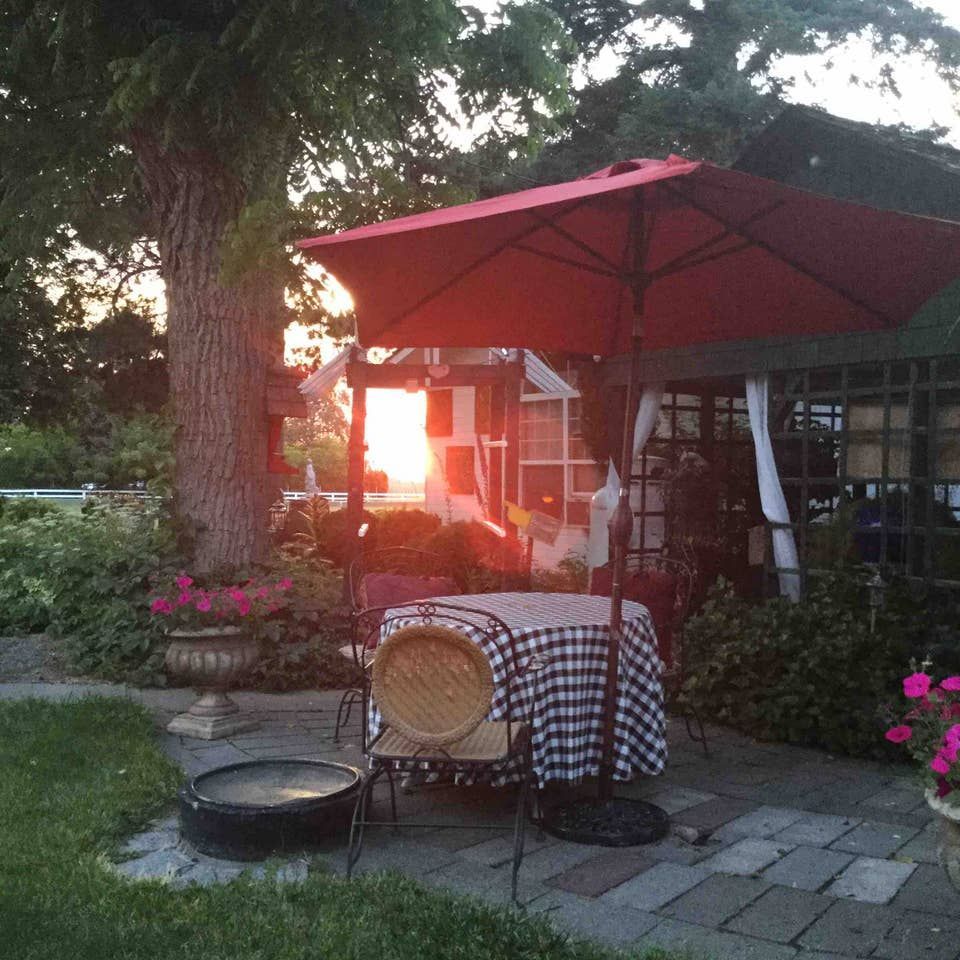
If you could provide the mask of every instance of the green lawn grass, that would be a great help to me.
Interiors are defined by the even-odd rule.
[[[512,960],[600,960],[611,955],[593,946],[572,943],[541,921],[510,911],[428,891],[398,876],[366,876],[350,882],[319,873],[298,886],[243,878],[228,885],[177,890],[158,882],[129,883],[112,874],[106,864],[124,838],[171,804],[181,774],[155,747],[149,717],[141,708],[126,701],[95,698],[66,704],[31,701],[0,704],[0,955],[21,960],[92,960],[164,958],[199,960],[286,960],[291,957],[324,960],[483,960],[503,957]]]

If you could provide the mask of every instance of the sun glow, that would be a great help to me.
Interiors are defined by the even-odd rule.
[[[367,461],[370,468],[386,471],[392,486],[407,484],[423,485],[427,464],[427,447],[425,431],[426,401],[424,392],[410,393],[400,390],[378,390],[367,391],[367,406],[366,435],[368,448]]]

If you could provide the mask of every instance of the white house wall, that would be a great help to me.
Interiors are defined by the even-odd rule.
[[[448,494],[445,476],[446,449],[451,446],[471,446],[474,450],[474,467],[476,472],[478,465],[476,449],[474,387],[453,387],[452,392],[452,414],[453,434],[447,437],[427,437],[429,455],[424,487],[425,511],[439,516],[445,522],[485,519],[475,495],[460,495]],[[489,439],[489,435],[483,435],[482,439]]]

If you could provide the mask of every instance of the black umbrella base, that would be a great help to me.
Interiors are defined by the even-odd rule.
[[[669,831],[669,817],[663,809],[644,801],[621,797],[616,797],[604,803],[595,798],[582,798],[547,809],[543,813],[543,829],[552,835],[571,842],[614,847],[636,846],[655,842],[663,838]]]

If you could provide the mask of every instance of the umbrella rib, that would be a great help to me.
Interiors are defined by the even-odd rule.
[[[539,221],[542,225],[555,232],[586,254],[593,257],[619,277],[619,267],[605,256],[556,223],[554,218],[544,217],[533,210],[525,211]],[[558,217],[577,208],[573,208],[557,213]],[[588,200],[593,198],[584,198],[584,205]]]
[[[658,270],[650,274],[651,280],[658,280],[679,272],[738,253],[753,246],[753,241],[745,239],[735,245],[719,251],[710,252],[694,259],[687,259],[678,268],[668,271]],[[724,236],[731,236],[731,232],[726,232]]]
[[[620,274],[609,270],[589,265],[577,260],[560,255],[546,252],[521,243],[514,243],[512,248],[525,252],[606,277],[611,277],[616,279],[620,278]]]
[[[683,270],[713,259],[713,255],[701,259],[696,256],[746,227],[764,218],[785,204],[785,200],[780,200],[756,212],[746,219],[736,228],[727,227],[706,240],[668,262],[650,274],[652,279],[660,279],[679,270]],[[725,253],[739,252],[740,246],[726,251],[719,251],[717,255],[722,257]]]
[[[733,233],[742,237],[754,245],[764,250],[791,268],[840,296],[857,307],[865,310],[889,326],[895,326],[895,321],[886,314],[855,295],[821,276],[816,272],[778,251],[770,244],[747,231],[727,222],[722,216],[698,203],[686,193],[672,184],[664,183],[663,186],[670,190],[695,209],[729,229]]]
[[[415,303],[384,324],[380,329],[380,333],[396,325],[458,283],[465,277],[481,266],[497,256],[506,249],[514,245],[542,228],[543,224],[539,221],[534,225],[527,228],[509,239],[504,241],[463,268],[438,287],[422,297]],[[583,198],[557,214],[572,212],[586,203],[588,198]]]

